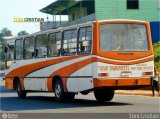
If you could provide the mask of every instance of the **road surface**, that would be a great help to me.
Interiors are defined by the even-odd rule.
[[[1,91],[0,96],[0,100],[1,112],[4,113],[55,113],[159,113],[160,111],[160,97],[143,96],[127,95],[123,95],[115,94],[115,96],[111,102],[108,102],[100,103],[96,101],[94,96],[93,93],[91,93],[87,95],[80,95],[82,94],[76,95],[76,96],[74,101],[70,103],[60,103],[55,101],[53,93],[28,93],[26,99],[19,99],[15,91],[6,90],[1,80],[1,85],[0,87]]]

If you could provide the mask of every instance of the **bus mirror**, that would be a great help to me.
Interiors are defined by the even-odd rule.
[[[6,60],[5,63],[5,68],[7,69],[12,65],[13,61]]]

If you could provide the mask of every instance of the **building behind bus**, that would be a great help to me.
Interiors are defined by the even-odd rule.
[[[51,24],[53,23],[52,28],[56,28],[57,27],[71,25],[79,23],[84,23],[90,21],[98,20],[115,19],[131,19],[138,20],[149,21],[150,23],[151,30],[153,43],[160,41],[159,32],[160,34],[160,27],[159,29],[160,23],[160,14],[159,16],[160,10],[160,0],[110,0],[104,0],[106,1],[100,0],[74,0],[76,1],[70,0],[58,0],[40,10],[42,12],[48,14],[53,15],[53,22],[48,24],[49,23],[45,23],[45,25],[41,25],[41,29],[46,29],[50,28]],[[59,16],[60,17],[67,14],[68,18],[68,22],[63,22],[60,18],[58,22],[58,17],[55,16]]]

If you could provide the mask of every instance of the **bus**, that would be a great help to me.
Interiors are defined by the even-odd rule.
[[[80,93],[86,95],[92,91],[97,101],[103,102],[112,100],[114,96],[115,90],[122,89],[135,89],[150,86],[152,83],[151,77],[153,76],[154,68],[154,62],[150,26],[148,21],[126,20],[105,20],[93,21],[81,24],[42,31],[32,34],[19,37],[16,38],[15,42],[14,61],[6,73],[5,82],[6,89],[16,90],[19,98],[25,98],[28,92],[54,92],[56,101],[69,101],[73,100],[76,94]]]

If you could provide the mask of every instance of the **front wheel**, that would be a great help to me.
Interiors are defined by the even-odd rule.
[[[55,98],[56,100],[61,102],[66,101],[70,101],[74,100],[75,94],[73,93],[64,92],[63,84],[62,84],[61,80],[57,80],[55,83],[54,88],[55,94]]]
[[[109,88],[98,88],[94,90],[94,94],[97,101],[101,102],[110,101],[113,99],[114,95],[114,90]]]
[[[24,89],[23,91],[22,88],[20,81],[17,81],[17,85],[16,89],[18,97],[21,98],[25,98],[27,93]]]

